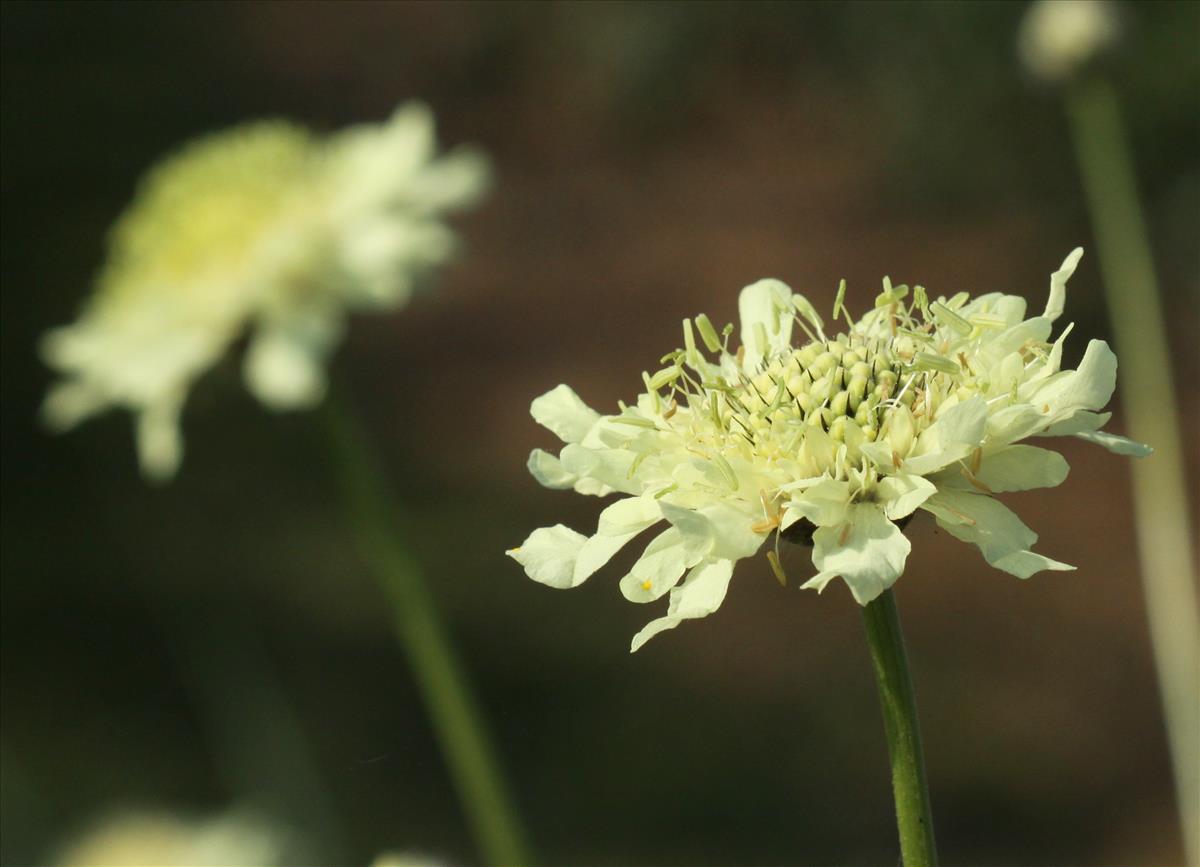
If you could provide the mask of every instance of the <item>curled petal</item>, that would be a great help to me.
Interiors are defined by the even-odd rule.
[[[651,638],[663,631],[674,628],[685,619],[703,618],[716,611],[724,599],[732,573],[733,562],[726,560],[704,561],[693,568],[683,582],[671,591],[667,616],[653,620],[633,637],[631,644],[631,652],[635,652]]]
[[[1067,282],[1074,272],[1084,252],[1082,248],[1076,247],[1066,258],[1058,270],[1051,275],[1049,296],[1043,316],[1052,323],[1061,316],[1065,306],[1066,286]]]
[[[746,287],[740,292],[738,305],[741,324],[740,340],[745,350],[746,364],[753,368],[767,355],[790,347],[794,311],[791,301],[792,291],[786,284],[774,279],[764,279]]]
[[[507,554],[523,566],[528,576],[535,581],[559,589],[567,589],[579,585],[574,579],[575,563],[587,537],[558,523],[554,527],[536,529],[520,547],[508,550]]]
[[[1101,446],[1118,455],[1137,457],[1145,457],[1153,453],[1153,447],[1125,437],[1101,431],[1086,431],[1073,434],[1078,438]]]
[[[1108,403],[1115,387],[1117,359],[1105,341],[1091,340],[1076,371],[1066,371],[1047,380],[1045,385],[1034,394],[1032,403],[1048,405],[1053,415],[1053,421],[1058,421],[1077,410],[1100,410]]]
[[[531,404],[530,411],[534,420],[550,430],[566,443],[579,443],[592,427],[600,418],[599,414],[586,405],[570,387],[565,384],[561,384],[550,391],[535,399]]]
[[[559,458],[541,449],[533,449],[526,465],[530,472],[539,483],[545,487],[553,489],[568,489],[576,484],[578,477],[566,471],[563,467]]]

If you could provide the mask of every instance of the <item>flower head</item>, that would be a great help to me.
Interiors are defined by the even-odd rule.
[[[563,384],[532,402],[532,416],[567,443],[558,456],[535,449],[528,467],[542,485],[596,495],[625,494],[602,511],[591,538],[560,525],[535,530],[521,547],[508,551],[534,580],[559,588],[578,586],[643,530],[667,521],[619,585],[630,602],[651,602],[670,592],[669,609],[634,637],[632,649],[686,619],[708,616],[722,603],[736,561],[754,555],[772,538],[810,543],[817,573],[802,586],[819,590],[840,576],[860,605],[869,603],[900,578],[911,545],[901,530],[917,509],[928,511],[952,536],[977,545],[990,565],[1024,578],[1038,571],[1074,568],[1031,551],[1037,536],[992,494],[1059,485],[1069,469],[1060,454],[1020,442],[1032,436],[1074,435],[1123,454],[1146,455],[1147,447],[1098,430],[1111,416],[1101,412],[1115,385],[1116,358],[1104,341],[1091,341],[1077,371],[1060,369],[1067,328],[1051,343],[1052,325],[1063,312],[1066,282],[1083,254],[1077,248],[1051,277],[1049,300],[1042,314],[1025,320],[1025,300],[1000,293],[931,299],[923,288],[885,284],[871,311],[855,321],[843,305],[843,282],[832,315],[846,324],[835,334],[809,302],[777,280],[763,280],[743,289],[739,298],[740,346],[731,346],[732,324],[719,333],[705,316],[683,322],[683,347],[663,357],[663,369],[643,375],[645,391],[614,415],[600,416]],[[776,548],[767,555],[782,580]]]
[[[1117,11],[1112,0],[1038,0],[1029,7],[1022,22],[1018,42],[1018,52],[1023,63],[1032,74],[1048,82],[1059,82],[1069,79],[1100,55],[1115,45],[1121,35]]]
[[[252,332],[244,369],[248,388],[268,406],[280,409],[312,405],[324,394],[324,359],[340,338],[348,309],[391,307],[403,303],[423,273],[451,257],[456,239],[443,221],[445,212],[472,204],[484,192],[488,172],[482,156],[468,150],[437,157],[431,112],[420,104],[402,106],[387,123],[357,126],[322,138],[284,121],[255,122],[197,140],[149,171],[134,202],[112,229],[107,260],[80,321],[47,334],[42,355],[66,378],[52,388],[43,410],[49,425],[62,430],[111,405],[125,406],[137,415],[137,439],[143,471],[154,478],[174,473],[183,453],[178,419],[190,386],[248,329]]]

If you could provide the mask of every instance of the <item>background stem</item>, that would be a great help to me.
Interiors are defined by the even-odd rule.
[[[1128,435],[1154,447],[1155,454],[1131,464],[1135,529],[1149,629],[1162,700],[1188,864],[1200,865],[1200,704],[1196,693],[1200,680],[1200,627],[1179,419],[1162,307],[1147,232],[1138,197],[1134,172],[1114,91],[1105,79],[1094,78],[1078,83],[1067,95],[1067,110],[1088,207],[1093,222],[1108,310],[1121,364],[1118,384]]]
[[[387,489],[381,465],[362,426],[349,408],[332,397],[326,399],[325,419],[346,510],[362,553],[391,606],[392,621],[424,700],[448,768],[483,855],[493,867],[522,867],[533,864],[479,713],[420,570],[400,541],[401,513]]]
[[[937,860],[931,812],[915,701],[898,612],[892,591],[888,590],[862,609],[881,705],[891,764],[893,788],[903,867],[935,867]]]

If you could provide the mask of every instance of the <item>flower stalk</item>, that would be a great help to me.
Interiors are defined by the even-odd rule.
[[[936,867],[937,860],[931,811],[915,700],[899,616],[893,593],[889,589],[862,609],[882,711],[892,771],[892,781],[903,867]]]
[[[323,413],[346,514],[364,558],[390,605],[393,625],[412,670],[453,781],[485,861],[497,867],[522,867],[533,863],[482,718],[421,571],[400,540],[401,512],[386,486],[380,463],[356,415],[343,403],[330,396]]]
[[[1122,351],[1121,397],[1128,431],[1134,437],[1155,446],[1154,458],[1132,466],[1134,519],[1150,635],[1162,699],[1188,864],[1200,865],[1200,704],[1196,700],[1196,685],[1200,680],[1200,617],[1197,600],[1197,581],[1193,565],[1184,453],[1163,310],[1144,219],[1139,202],[1133,166],[1115,92],[1106,79],[1095,76],[1075,83],[1066,93],[1066,107],[1086,199],[1098,244],[1102,281],[1116,344]]]

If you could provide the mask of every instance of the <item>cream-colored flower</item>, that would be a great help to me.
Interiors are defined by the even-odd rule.
[[[249,814],[231,813],[197,821],[166,813],[137,813],[114,815],[91,828],[87,833],[72,841],[56,860],[59,867],[198,867],[202,865],[237,865],[241,867],[274,867],[295,863],[296,856],[308,848],[304,841],[290,830],[270,825]]]
[[[483,156],[468,150],[437,156],[431,112],[420,104],[401,106],[387,123],[361,125],[322,138],[288,122],[256,122],[198,140],[152,169],[112,231],[108,259],[80,321],[47,334],[42,348],[46,361],[65,376],[49,393],[43,412],[51,427],[63,430],[110,406],[125,406],[136,414],[138,448],[143,469],[150,477],[167,478],[176,471],[183,452],[178,419],[190,387],[248,329],[251,335],[244,368],[247,387],[269,407],[283,409],[313,405],[324,395],[324,360],[341,337],[347,310],[402,305],[423,273],[450,258],[456,238],[443,221],[446,212],[473,204],[486,188],[488,173]]]
[[[1083,254],[1077,248],[1051,277],[1049,302],[1041,315],[1026,319],[1023,298],[999,294],[930,299],[923,288],[885,285],[872,310],[855,322],[842,304],[844,283],[834,306],[834,320],[845,318],[845,331],[833,335],[810,303],[778,280],[762,280],[742,290],[739,301],[741,347],[730,349],[731,324],[719,335],[706,316],[683,322],[684,347],[664,357],[661,371],[643,374],[645,392],[615,415],[600,416],[563,384],[532,402],[532,416],[567,443],[559,455],[533,451],[528,467],[542,485],[596,495],[624,494],[600,513],[597,532],[589,538],[562,525],[537,530],[510,553],[534,580],[558,588],[577,587],[641,531],[667,521],[619,585],[628,600],[649,603],[670,592],[668,614],[653,621],[633,638],[633,651],[659,632],[716,611],[724,597],[736,561],[754,555],[773,537],[812,545],[816,574],[802,586],[820,590],[840,576],[862,606],[877,597],[900,577],[911,545],[901,530],[917,509],[926,510],[952,535],[978,546],[989,564],[1023,578],[1041,570],[1073,568],[1030,550],[1038,537],[992,494],[1059,485],[1069,469],[1060,454],[1020,442],[1034,436],[1074,435],[1122,454],[1144,455],[1148,448],[1099,429],[1111,416],[1100,412],[1115,387],[1116,358],[1104,341],[1091,341],[1077,371],[1059,367],[1067,327],[1051,342],[1052,325],[1063,312],[1066,282]],[[782,575],[776,551],[770,550],[771,565]]]
[[[1047,81],[1056,82],[1066,80],[1086,66],[1091,60],[1114,45],[1121,34],[1115,4],[1109,0],[1037,0],[1029,8],[1022,23],[1018,40],[1020,58],[1030,72]]]

